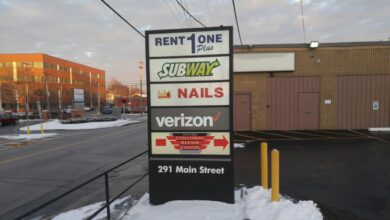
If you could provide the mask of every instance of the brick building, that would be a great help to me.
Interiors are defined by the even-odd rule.
[[[316,129],[362,129],[372,127],[390,127],[390,42],[355,42],[353,43],[319,43],[319,46],[310,48],[309,44],[248,45],[236,46],[234,50],[234,120],[236,130],[293,130]]]
[[[35,54],[0,54],[0,99],[1,107],[6,110],[11,110],[15,112],[24,112],[27,101],[30,112],[36,112],[39,104],[40,103],[42,109],[47,109],[49,104],[50,110],[56,110],[73,104],[74,98],[73,94],[75,89],[82,89],[84,92],[84,102],[86,106],[93,106],[95,109],[99,104],[103,105],[105,101],[105,72],[102,70],[51,56],[44,54],[39,53]]]

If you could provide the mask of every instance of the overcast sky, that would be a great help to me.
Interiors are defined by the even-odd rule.
[[[126,84],[139,82],[139,76],[138,63],[145,60],[144,45],[144,38],[131,29],[99,0],[0,0],[0,53],[43,53],[102,69],[106,71],[106,80],[115,77]],[[390,39],[390,0],[303,0],[304,18],[306,30],[306,43],[315,40],[326,42],[375,41],[386,40]],[[301,15],[300,0],[235,0],[243,44],[304,43]],[[145,29],[165,29],[195,27],[201,26],[187,17],[174,0],[105,0],[143,33]],[[234,26],[234,44],[240,44],[235,24],[232,0],[180,0],[196,18],[207,26]]]

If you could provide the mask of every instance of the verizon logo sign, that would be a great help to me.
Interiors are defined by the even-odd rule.
[[[186,117],[184,113],[181,113],[181,115],[177,117],[156,117],[156,120],[159,127],[164,127],[162,126],[171,127],[179,127],[177,126],[184,127],[197,127],[195,128],[204,127],[213,127],[214,123],[217,122],[220,116],[221,112],[216,112],[218,113],[214,116],[194,116],[196,117],[191,116],[187,116]]]
[[[229,129],[229,108],[220,107],[216,107],[212,108],[201,108],[197,109],[189,108],[167,109],[166,108],[160,109],[154,109],[151,113],[151,126],[153,130],[194,130],[225,130]]]
[[[229,105],[229,82],[218,82],[216,83],[197,83],[191,84],[187,83],[165,84],[151,84],[151,106],[196,106],[225,105]]]

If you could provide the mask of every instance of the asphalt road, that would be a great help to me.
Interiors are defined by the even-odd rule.
[[[11,144],[19,142],[1,140],[0,146],[0,219],[10,219],[16,215],[26,211],[34,205],[38,204],[71,187],[94,176],[147,149],[147,126],[144,122],[117,128],[100,129],[96,130],[56,132],[61,134],[56,137],[39,141],[32,141],[19,146]],[[110,177],[114,180],[120,178],[130,181],[138,177],[148,169],[145,157],[129,165],[138,170],[127,169],[125,176],[121,176],[123,169],[113,173]],[[103,180],[99,180],[84,189],[92,193],[104,190]],[[1,128],[0,133],[10,133],[13,128],[6,129]],[[102,196],[95,196],[94,200],[104,200]],[[81,200],[85,200],[84,192],[79,196]],[[145,187],[141,191],[146,192]]]
[[[246,148],[235,149],[235,185],[245,184],[249,187],[260,184],[259,159],[259,143],[252,140],[257,138],[268,141],[270,148],[278,148],[281,153],[281,193],[298,200],[312,200],[318,204],[325,219],[355,220],[372,219],[390,219],[390,133],[370,133],[363,131],[351,131],[357,135],[342,131],[304,132],[257,132],[239,134],[237,142],[252,139]],[[96,130],[59,132],[60,136],[54,138],[13,146],[14,141],[0,140],[0,219],[10,219],[44,202],[86,180],[147,149],[147,127],[145,122],[122,127]],[[60,212],[104,200],[104,179],[99,179],[42,211],[41,213]],[[111,198],[147,171],[147,160],[143,157],[109,174]],[[142,194],[148,190],[148,179],[146,178],[127,194],[129,195]],[[9,127],[5,129],[0,127],[0,133],[15,133],[15,128]]]
[[[269,150],[277,148],[280,152],[280,193],[298,200],[312,200],[318,204],[325,219],[350,220],[385,220],[390,219],[390,150],[389,133],[371,133],[370,135],[352,139],[293,140],[277,141],[268,140]],[[260,184],[259,142],[252,142],[245,148],[235,150],[235,175],[236,184],[245,184],[249,187]]]

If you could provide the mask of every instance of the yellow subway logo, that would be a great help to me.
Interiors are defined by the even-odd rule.
[[[160,78],[160,79],[168,77],[172,78],[177,77],[206,77],[213,76],[213,70],[221,65],[217,58],[216,60],[212,62],[208,61],[196,62],[181,62],[165,63],[162,65],[162,69],[161,71],[157,73]]]

